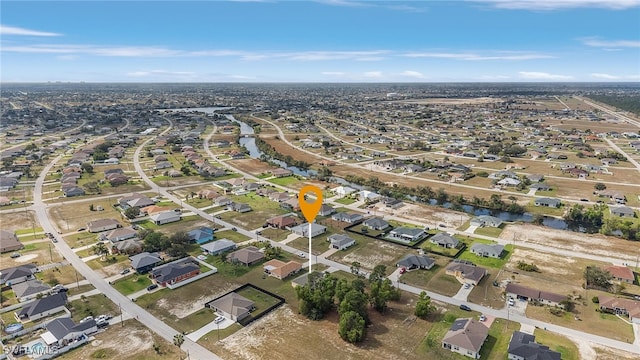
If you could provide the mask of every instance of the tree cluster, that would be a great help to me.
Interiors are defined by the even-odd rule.
[[[539,268],[534,264],[532,263],[530,264],[523,261],[518,261],[517,266],[518,269],[529,272],[539,272]]]
[[[170,257],[182,257],[187,255],[188,246],[191,240],[187,233],[183,231],[179,231],[168,237],[165,234],[151,230],[145,230],[140,234],[143,241],[143,247],[145,251],[154,252],[165,251]]]
[[[603,224],[604,209],[604,205],[596,205],[587,209],[582,205],[576,204],[567,211],[564,216],[564,220],[571,229],[583,228],[588,233],[594,233],[598,232]]]
[[[290,155],[284,155],[278,152],[274,147],[270,145],[260,138],[256,136],[255,141],[256,146],[266,157],[265,161],[270,158],[282,161],[287,165],[296,167],[302,170],[307,170],[310,166],[310,164],[306,162],[301,160],[297,160]]]
[[[611,289],[613,276],[609,272],[602,269],[594,265],[590,265],[585,268],[584,275],[585,281],[585,285],[587,289],[592,288],[596,288],[606,290]]]

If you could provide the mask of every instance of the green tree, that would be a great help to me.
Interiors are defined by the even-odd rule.
[[[136,207],[130,207],[125,210],[124,215],[129,219],[133,219],[139,216],[140,214],[140,209]]]
[[[357,276],[361,276],[360,275],[361,264],[359,262],[355,261],[353,262],[352,263],[350,269],[351,273]]]
[[[586,283],[586,288],[600,288],[606,290],[611,289],[613,276],[609,272],[602,269],[594,265],[590,265],[585,268],[584,274],[584,278]]]
[[[599,182],[594,185],[595,190],[601,191],[606,189],[606,185],[603,183]]]
[[[349,282],[344,278],[340,278],[336,283],[335,295],[337,299],[338,303],[341,303],[349,291],[353,290],[353,288]]]
[[[307,285],[296,287],[296,294],[299,301],[299,312],[305,316],[313,320],[319,320],[323,318],[327,311],[333,307],[337,278],[330,274],[323,275],[323,273],[313,272],[308,275]]]
[[[386,274],[386,266],[381,264],[375,266],[372,272],[369,277],[370,284],[371,283],[380,281],[385,278]]]
[[[352,289],[345,294],[344,299],[340,303],[338,309],[339,314],[344,314],[352,311],[357,313],[364,319],[366,324],[370,323],[367,308],[368,302],[368,298],[366,294],[362,292]]]
[[[424,319],[425,318],[436,310],[435,306],[431,304],[431,298],[423,291],[419,294],[419,298],[416,304],[415,312],[414,313],[416,316]]]
[[[340,336],[342,339],[351,343],[357,343],[363,340],[366,335],[366,325],[365,321],[360,314],[354,311],[350,311],[340,315],[339,329],[338,331]]]
[[[150,231],[143,239],[144,243],[143,247],[145,251],[152,252],[163,251],[168,248],[170,244],[167,237],[163,234],[155,231]]]
[[[370,290],[369,299],[370,303],[374,308],[377,311],[383,314],[387,307],[387,302],[390,300],[400,300],[400,293],[399,289],[395,288],[392,283],[389,279],[385,279],[370,283]]]
[[[102,242],[98,242],[97,244],[92,247],[92,252],[97,255],[100,256],[102,256],[108,254],[108,250],[104,243]]]
[[[86,162],[84,163],[82,163],[81,168],[84,172],[91,174],[95,173],[94,172],[94,169],[92,165],[90,163]]]
[[[179,333],[175,335],[174,334],[173,341],[174,345],[178,346],[176,347],[181,347],[181,346],[184,342],[184,335],[180,333]]]

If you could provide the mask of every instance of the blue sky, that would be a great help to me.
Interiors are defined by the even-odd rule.
[[[405,82],[640,81],[640,0],[486,0],[432,1],[168,1],[68,1],[1,1],[0,33],[1,82],[73,81],[100,82]]]

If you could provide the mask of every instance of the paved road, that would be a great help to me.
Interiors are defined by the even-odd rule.
[[[608,145],[621,154],[626,157],[628,161],[632,164],[640,171],[640,163],[639,163],[609,139],[605,138],[604,140],[608,143]]]

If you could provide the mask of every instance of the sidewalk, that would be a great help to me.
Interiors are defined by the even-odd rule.
[[[213,321],[209,323],[197,330],[186,335],[185,337],[195,342],[197,342],[201,337],[214,330],[220,329],[224,329],[234,324],[235,322],[229,319],[225,319],[225,320],[217,324]]]
[[[298,235],[296,234],[291,233],[293,234],[288,235],[286,239],[279,242],[281,244],[285,244],[285,245],[292,241],[293,241],[301,236]]]

